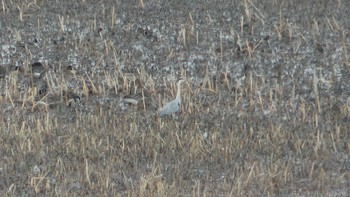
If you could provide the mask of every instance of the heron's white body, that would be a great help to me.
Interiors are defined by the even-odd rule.
[[[180,110],[181,100],[181,84],[187,80],[179,80],[177,84],[178,87],[177,94],[176,98],[170,102],[164,105],[162,109],[160,110],[159,115],[161,117],[163,117],[179,111]]]

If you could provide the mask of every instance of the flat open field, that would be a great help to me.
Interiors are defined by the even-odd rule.
[[[2,0],[0,7],[0,189],[2,195],[15,196],[350,196],[350,0],[265,0],[176,0],[83,0],[75,1],[53,0]],[[182,103],[180,112],[164,118],[158,116],[159,108],[176,97],[176,82],[181,77],[189,79],[182,87]],[[136,98],[136,105],[127,102],[126,97]]]

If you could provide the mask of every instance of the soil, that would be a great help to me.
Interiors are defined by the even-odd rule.
[[[104,196],[126,195],[142,196],[347,196],[350,192],[350,65],[348,56],[350,37],[350,1],[318,1],[286,0],[274,1],[244,0],[191,0],[167,1],[163,0],[101,1],[84,0],[80,1],[12,0],[2,2],[0,9],[0,111],[0,191],[11,196],[57,195]],[[176,80],[182,77],[188,79],[188,83],[182,86],[182,98],[181,111],[165,118],[158,117],[158,109],[176,96]],[[136,106],[126,102],[124,97],[130,95],[138,101]]]

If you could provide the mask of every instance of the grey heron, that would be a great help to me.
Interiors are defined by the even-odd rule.
[[[175,99],[164,105],[162,109],[160,109],[159,114],[160,118],[161,117],[167,116],[179,111],[181,103],[181,84],[187,80],[185,79],[180,79],[177,84],[177,94]]]

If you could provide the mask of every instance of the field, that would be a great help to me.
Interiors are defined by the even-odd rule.
[[[180,0],[176,1],[156,0],[83,0],[77,1],[49,0],[1,0],[0,15],[0,192],[8,196],[350,196],[350,182],[350,1],[258,0]],[[158,116],[159,108],[176,97],[176,82],[181,77],[189,80],[182,87],[182,103],[180,112],[164,118]],[[127,103],[126,97],[136,98],[137,103]]]

